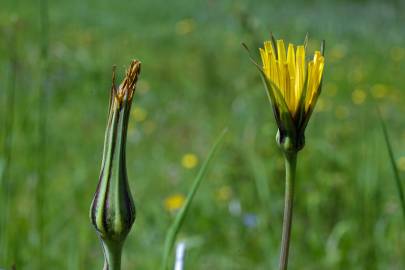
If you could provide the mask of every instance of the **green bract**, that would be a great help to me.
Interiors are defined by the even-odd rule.
[[[136,84],[140,71],[140,61],[134,60],[127,72],[125,79],[117,89],[115,85],[115,73],[113,73],[113,85],[111,91],[108,120],[105,136],[102,165],[99,181],[91,206],[90,215],[91,220],[102,242],[106,258],[105,269],[120,269],[121,250],[126,237],[130,230],[135,220],[135,207],[128,183],[126,167],[126,140],[128,123],[133,96]]]

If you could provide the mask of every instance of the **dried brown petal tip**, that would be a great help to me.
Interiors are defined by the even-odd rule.
[[[137,60],[132,60],[131,64],[126,73],[126,75],[122,83],[121,83],[117,92],[117,98],[121,101],[126,95],[126,98],[130,101],[132,100],[133,94],[135,90],[136,85],[141,69],[141,62]]]

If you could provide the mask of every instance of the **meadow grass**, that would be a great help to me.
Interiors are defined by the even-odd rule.
[[[170,258],[172,254],[173,247],[174,247],[177,240],[178,235],[185,220],[188,212],[191,206],[192,200],[193,200],[204,177],[207,173],[208,168],[209,164],[213,162],[214,155],[222,140],[227,131],[225,128],[215,142],[201,168],[195,178],[184,202],[184,203],[180,209],[178,209],[178,212],[166,235],[163,253],[162,265],[161,270],[170,269],[169,264]]]
[[[194,246],[186,251],[186,269],[276,269],[278,261],[284,190],[284,174],[283,161],[275,141],[276,126],[260,78],[240,45],[244,41],[258,58],[256,50],[271,32],[297,44],[308,31],[311,51],[323,38],[328,42],[323,92],[307,129],[307,146],[302,152],[297,174],[293,232],[289,265],[291,269],[402,269],[405,265],[405,233],[401,208],[380,123],[371,101],[374,97],[380,104],[402,180],[405,169],[405,94],[404,89],[405,48],[403,4],[399,1],[379,2],[375,1],[273,1],[170,1],[170,8],[164,1],[49,1],[49,56],[48,61],[45,154],[39,152],[39,126],[38,87],[44,78],[39,64],[41,60],[40,8],[35,1],[3,0],[0,12],[0,74],[0,139],[2,143],[12,134],[11,153],[12,161],[7,178],[1,183],[0,202],[9,197],[9,204],[0,203],[0,224],[5,224],[7,235],[0,235],[0,247],[7,246],[7,253],[0,249],[0,268],[16,264],[17,269],[102,269],[102,256],[97,237],[88,219],[88,210],[98,177],[106,117],[106,106],[112,65],[126,63],[135,57],[143,62],[143,71],[135,96],[127,143],[127,161],[128,177],[138,211],[136,221],[126,243],[123,259],[123,269],[156,269],[160,267],[165,235],[176,214],[165,208],[164,200],[175,194],[186,195],[201,163],[183,168],[181,160],[188,152],[203,160],[207,155],[213,138],[226,125],[229,129],[221,150],[194,199],[180,233],[181,239],[191,239]],[[15,109],[9,107],[9,82],[15,72]],[[45,157],[46,170],[42,178],[38,172],[38,160]],[[39,210],[37,183],[41,183],[44,204]],[[7,150],[3,147],[0,151],[0,171],[6,162]],[[15,45],[5,42],[11,30],[15,36]],[[37,228],[38,220],[42,220],[43,242]],[[15,67],[9,63],[14,49],[16,57]],[[42,253],[42,268],[38,266],[38,252]],[[11,129],[8,123],[14,112]],[[125,67],[118,66],[121,75]]]

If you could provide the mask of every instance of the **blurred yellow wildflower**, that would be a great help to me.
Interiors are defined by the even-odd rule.
[[[182,20],[177,22],[176,25],[176,33],[179,35],[185,35],[190,33],[194,30],[195,26],[195,23],[193,19],[184,19]]]
[[[357,89],[352,92],[352,100],[354,104],[358,105],[362,104],[365,100],[366,99],[366,95],[365,91],[364,91],[360,89]]]
[[[372,95],[376,98],[382,98],[387,95],[388,91],[388,89],[386,85],[382,84],[375,84],[371,89]]]
[[[187,169],[191,169],[195,167],[198,163],[198,158],[195,154],[191,153],[186,153],[188,154],[183,155],[181,162],[182,166]]]
[[[164,204],[165,209],[170,212],[176,211],[176,210],[180,209],[183,205],[185,200],[185,196],[181,194],[173,194],[165,199]]]
[[[147,115],[147,111],[142,108],[136,105],[131,114],[135,121],[138,122],[142,122],[146,119]]]
[[[222,186],[217,190],[216,196],[218,201],[229,201],[232,195],[232,190],[230,186],[226,185]]]
[[[398,62],[402,61],[405,57],[405,48],[397,47],[393,47],[390,52],[391,58],[394,61]]]

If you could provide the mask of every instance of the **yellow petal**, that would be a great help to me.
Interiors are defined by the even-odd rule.
[[[294,112],[295,107],[294,109],[295,96],[292,90],[290,83],[290,77],[289,73],[288,64],[286,63],[284,63],[283,67],[283,71],[285,75],[284,79],[285,79],[284,83],[285,87],[285,99],[290,112]]]
[[[274,83],[280,88],[279,71],[278,66],[276,60],[272,59],[271,60],[271,65],[270,63],[271,73],[271,77]]]
[[[269,41],[265,41],[264,44],[264,48],[267,53],[270,53],[274,55],[274,51],[275,52],[271,42]]]
[[[308,73],[307,90],[305,100],[305,109],[307,110],[309,105],[312,98],[313,92],[313,86],[314,80],[313,76],[314,66],[314,62],[312,61],[308,63]]]
[[[278,61],[281,63],[285,63],[286,61],[286,51],[285,47],[284,42],[283,40],[277,40],[277,51]]]
[[[280,83],[279,87],[283,92],[284,97],[286,96],[287,92],[285,81],[286,81],[286,75],[284,67],[284,65],[286,62],[286,52],[284,42],[283,40],[277,40],[277,54],[278,58],[277,60],[279,72],[279,83]]]
[[[292,112],[296,112],[298,100],[296,91],[295,90],[295,69],[296,63],[294,45],[290,43],[288,47],[287,56],[288,71],[289,75],[288,75],[287,79],[289,82],[289,86],[291,98],[291,103],[292,101],[291,108]]]
[[[294,45],[290,43],[288,47],[287,57],[287,61],[289,70],[289,73],[293,75],[295,74],[295,56]]]
[[[265,66],[268,65],[268,57],[266,51],[261,48],[259,48],[259,50],[261,57],[263,65],[263,67],[267,67]]]
[[[259,49],[262,61],[263,67],[264,72],[267,77],[270,78],[270,71],[269,60],[269,56],[266,52],[266,51],[261,48]]]
[[[303,86],[305,78],[305,51],[304,46],[298,46],[297,48],[296,59],[295,78],[295,93],[298,98],[298,100],[301,96],[303,90]]]
[[[305,109],[308,110],[314,103],[316,101],[315,98],[318,95],[317,91],[319,91],[319,86],[322,78],[324,63],[324,58],[319,51],[316,51],[314,55],[313,61],[311,61],[308,65],[308,86],[307,91],[308,91],[305,103]],[[311,71],[310,68],[310,64],[311,64]]]

